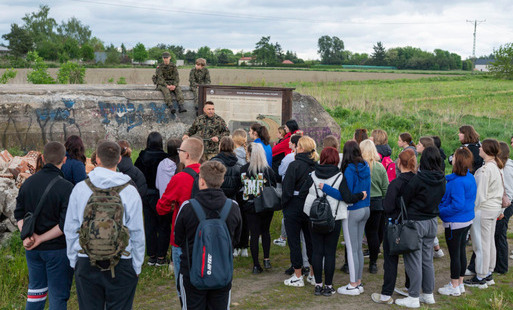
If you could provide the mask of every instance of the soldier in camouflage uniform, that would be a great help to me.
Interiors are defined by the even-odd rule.
[[[185,140],[192,136],[197,136],[204,141],[204,153],[203,160],[209,160],[217,154],[219,153],[219,142],[222,136],[230,136],[230,132],[224,120],[219,116],[215,114],[214,102],[207,101],[203,109],[204,114],[198,116],[192,125],[182,139]]]
[[[167,52],[162,53],[163,63],[157,67],[156,72],[157,82],[156,80],[157,87],[163,94],[165,102],[170,109],[173,114],[177,111],[173,107],[171,92],[175,92],[174,93],[178,102],[179,110],[180,113],[187,112],[183,105],[184,103],[184,99],[183,94],[179,85],[179,76],[178,71],[175,65],[170,62],[170,54]]]
[[[198,108],[198,85],[202,84],[207,85],[211,83],[209,71],[206,67],[206,60],[202,58],[198,58],[196,61],[195,68],[191,69],[189,79],[190,84],[190,88],[193,92],[194,96],[194,100],[196,109]]]

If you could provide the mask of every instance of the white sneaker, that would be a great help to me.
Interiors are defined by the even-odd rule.
[[[236,249],[238,248],[234,249],[233,254],[234,257],[238,257],[240,255],[241,251],[241,249]]]
[[[354,295],[352,296],[360,295],[360,291],[359,287],[354,287],[350,285],[352,284],[348,284],[348,285],[338,288],[337,291],[339,294],[346,295]]]
[[[286,245],[286,239],[284,239],[280,237],[281,238],[275,239],[273,240],[273,244],[277,245],[278,246],[285,247]]]
[[[408,293],[408,289],[406,288],[399,288],[395,287],[394,290],[394,292],[400,295],[407,297],[409,296]]]
[[[419,302],[427,304],[435,304],[435,301],[434,296],[431,292],[431,294],[427,294],[421,293],[419,297]]]
[[[459,286],[455,287],[450,283],[449,283],[445,285],[445,286],[438,289],[438,293],[442,295],[451,296],[459,296],[461,295],[460,288]]]
[[[464,284],[463,283],[458,286],[461,294],[465,294],[466,292]]]
[[[285,285],[289,286],[300,287],[304,287],[303,275],[298,278],[294,273],[291,277],[291,278],[285,280],[284,283]]]
[[[435,249],[433,256],[435,258],[440,258],[444,256],[445,255],[442,249],[440,248],[437,252]]]
[[[364,293],[364,288],[363,284],[359,283],[361,284],[358,286],[359,291],[361,294]]]
[[[513,259],[513,255],[512,255],[508,258]]]
[[[315,278],[313,275],[308,275],[306,279],[306,281],[312,285],[316,285]]]
[[[246,248],[245,248],[241,250],[240,255],[242,257],[249,257],[248,253],[248,249]]]
[[[420,303],[419,298],[416,298],[408,296],[408,297],[400,299],[396,299],[395,302],[396,304],[400,306],[404,306],[408,308],[420,308]]]
[[[476,275],[476,273],[471,271],[468,269],[466,269],[465,272],[465,276],[472,276]]]

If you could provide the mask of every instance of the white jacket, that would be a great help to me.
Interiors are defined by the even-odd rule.
[[[313,201],[317,198],[316,191],[315,187],[317,187],[317,192],[320,198],[324,194],[323,191],[318,188],[318,183],[323,183],[331,186],[337,189],[339,188],[343,178],[343,174],[340,172],[328,179],[319,179],[315,174],[315,172],[311,172],[311,177],[314,182],[310,188],[307,196],[305,200],[303,211],[309,216]],[[328,195],[327,196],[328,201],[332,210],[332,213],[336,220],[346,219],[348,214],[347,211],[347,204],[343,201],[338,200]],[[338,175],[339,177],[333,186],[333,183]],[[338,213],[337,210],[337,205],[338,207]]]
[[[502,200],[504,189],[502,181],[501,172],[495,161],[488,161],[480,168],[475,172],[475,178],[477,186],[477,193],[475,203],[475,211],[480,210],[494,212],[500,212],[502,207]]]
[[[506,193],[509,198],[509,199],[513,201],[513,160],[509,159],[508,159],[504,168],[503,171],[504,182]]]
[[[132,258],[132,265],[137,275],[141,272],[141,267],[144,261],[145,247],[145,240],[141,197],[136,189],[133,185],[129,185],[119,193],[125,209],[124,216],[124,225],[128,228],[130,237],[128,245],[125,250],[131,254],[128,256],[121,256],[122,259],[128,259]],[[67,249],[67,255],[69,259],[71,268],[75,268],[77,257],[87,257],[87,254],[77,253],[82,249],[79,243],[79,236],[78,231],[83,221],[84,210],[92,191],[84,181],[75,185],[70,197],[64,227],[64,233],[66,237]],[[89,173],[89,177],[94,186],[105,189],[125,184],[131,180],[129,176],[122,173],[116,172],[100,167],[96,167],[93,171]]]

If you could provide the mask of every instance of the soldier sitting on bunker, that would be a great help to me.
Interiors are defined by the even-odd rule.
[[[198,58],[195,64],[195,68],[191,69],[189,77],[190,88],[193,92],[194,96],[194,100],[196,109],[198,108],[198,85],[206,85],[211,83],[209,71],[206,67],[206,60],[203,58]]]
[[[171,92],[175,92],[174,93],[178,102],[179,113],[187,112],[183,105],[184,103],[184,99],[183,94],[179,85],[179,76],[177,68],[170,60],[170,54],[167,52],[162,53],[163,63],[158,66],[156,70],[156,79],[157,89],[163,93],[165,104],[171,109],[171,113],[175,113],[176,111],[173,105],[171,96]]]

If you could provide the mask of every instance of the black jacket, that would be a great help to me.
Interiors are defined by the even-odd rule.
[[[43,234],[57,225],[63,232],[69,197],[73,189],[73,184],[63,178],[55,183],[49,191],[43,204],[35,225],[35,233],[39,235]],[[22,220],[27,212],[34,212],[37,205],[47,186],[51,180],[58,176],[64,177],[62,171],[52,164],[46,164],[40,171],[33,175],[24,182],[19,191],[16,201],[16,207],[14,213],[16,221]],[[45,242],[36,247],[35,250],[53,250],[66,248],[65,236],[63,235]]]
[[[221,152],[215,156],[212,160],[219,161],[225,166],[227,170],[224,177],[224,181],[221,187],[226,196],[231,199],[235,199],[236,195],[240,190],[242,186],[241,179],[241,173],[240,168],[237,164],[237,158],[235,154],[231,153]]]
[[[181,208],[176,218],[174,234],[175,234],[175,243],[182,248],[180,271],[185,276],[189,276],[189,265],[193,261],[188,258],[186,245],[186,238],[189,242],[188,247],[188,252],[192,255],[195,236],[199,221],[191,205],[187,200]],[[198,192],[195,197],[203,208],[206,214],[206,218],[218,218],[220,212],[226,201],[226,197],[221,189],[205,189]],[[232,239],[232,246],[238,245],[242,228],[242,220],[240,210],[236,202],[233,200],[231,210],[226,220],[226,223]]]
[[[408,184],[415,175],[412,171],[407,173],[402,173],[395,179],[390,182],[386,195],[383,202],[383,206],[385,214],[385,219],[392,218],[394,221],[399,216],[400,210],[400,198],[403,194],[405,186]]]
[[[118,163],[117,167],[120,172],[128,175],[132,179],[136,186],[141,197],[141,198],[145,196],[147,192],[147,188],[146,179],[144,175],[140,170],[140,169],[134,166],[130,157],[122,157],[121,161]]]
[[[439,209],[438,207],[445,192],[446,182],[444,173],[440,171],[430,171],[422,170],[417,173],[406,186],[403,195],[404,200],[408,213],[408,218],[411,220],[426,220],[434,218],[439,215]]]
[[[295,155],[295,160],[291,162],[287,169],[287,170],[282,182],[282,204],[285,210],[288,206],[289,208],[290,203],[294,196],[298,197],[298,194],[294,195],[294,191],[295,192],[299,193],[302,187],[304,182],[308,179],[310,173],[314,170],[315,166],[315,162],[309,157],[311,153],[299,153]],[[300,206],[301,211],[302,213],[302,206]]]
[[[473,160],[473,165],[471,173],[473,174],[484,164],[484,160],[483,159],[479,154],[479,149],[481,145],[481,143],[479,142],[477,143],[462,144],[462,147],[466,147],[472,152],[474,161]],[[449,156],[448,161],[450,165],[452,165],[453,155],[455,154],[453,154]]]
[[[145,177],[148,190],[147,194],[156,194],[158,197],[158,191],[155,185],[156,176],[159,163],[165,158],[167,158],[169,155],[162,150],[152,149],[146,149],[141,151],[134,165],[143,173]]]

